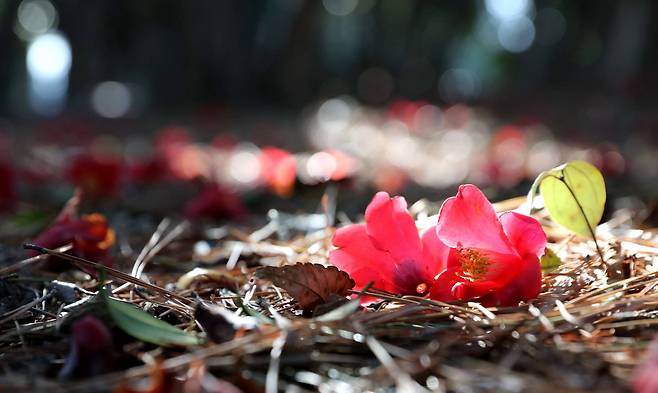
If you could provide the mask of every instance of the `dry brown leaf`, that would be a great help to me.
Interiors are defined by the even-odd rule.
[[[254,277],[271,281],[275,285],[284,289],[296,300],[301,308],[306,311],[312,310],[315,306],[327,302],[332,294],[343,296],[347,295],[349,290],[354,287],[355,283],[353,279],[346,273],[332,266],[327,267],[319,264],[303,263],[296,263],[298,264],[279,267],[261,267],[254,273]]]

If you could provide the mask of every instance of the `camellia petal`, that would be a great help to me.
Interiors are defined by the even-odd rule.
[[[452,292],[452,287],[462,279],[457,274],[460,269],[457,265],[446,269],[437,276],[433,284],[430,294],[431,299],[442,301],[453,301],[457,300]]]
[[[500,221],[507,236],[510,242],[520,255],[523,256],[530,254],[535,255],[539,258],[544,254],[547,240],[546,236],[541,226],[538,221],[530,217],[514,212],[506,212],[499,217]]]
[[[404,198],[390,198],[387,193],[381,192],[376,194],[366,210],[366,223],[350,225],[337,230],[332,243],[339,248],[330,252],[330,260],[334,265],[350,274],[357,284],[357,289],[361,288],[369,282],[374,282],[374,287],[403,295],[426,296],[433,287],[434,278],[448,265],[446,259],[453,251],[438,240],[434,227],[425,233],[423,242],[413,219],[407,210]]]
[[[394,287],[392,277],[396,267],[395,262],[388,253],[375,248],[366,232],[365,224],[354,224],[337,230],[334,236],[333,242],[339,249],[331,251],[330,256],[331,263],[341,270],[348,272],[355,281],[357,290],[364,287],[369,281],[374,281],[374,286],[379,288],[393,291]]]
[[[401,197],[390,198],[387,192],[379,192],[374,197],[372,201],[367,207],[365,215],[366,227],[368,235],[372,238],[373,242],[378,248],[389,252],[394,259],[398,260],[413,259],[419,261],[421,258],[421,242],[415,222],[408,212],[405,199]]]
[[[449,198],[443,204],[440,211],[437,226],[437,235],[442,242],[451,247],[480,249],[494,252],[501,254],[518,255],[511,245],[505,234],[492,205],[478,188],[472,185],[461,185],[455,197]]]
[[[438,239],[435,225],[425,230],[421,235],[422,249],[424,257],[423,260],[428,262],[427,269],[429,272],[433,272],[435,278],[441,272],[450,266],[455,264],[457,260],[455,252]]]
[[[536,298],[540,293],[542,284],[541,279],[541,267],[538,258],[534,255],[530,255],[523,261],[521,269],[514,277],[511,281],[496,291],[493,291],[482,298],[481,301],[485,306],[504,306],[515,305],[521,300],[528,300]]]
[[[374,288],[376,288],[394,293],[398,293],[398,288],[394,283],[389,280],[390,276],[379,270],[373,267],[357,267],[356,270],[351,271],[350,276],[355,282],[355,290],[360,290],[366,287],[370,282]],[[344,260],[348,260],[353,257],[350,255],[339,255],[345,251],[337,250],[336,258]],[[357,266],[357,264],[353,264],[352,266]]]
[[[110,228],[106,219],[103,215],[97,213],[85,215],[78,217],[77,210],[80,199],[79,192],[67,203],[51,226],[47,228],[30,242],[46,248],[57,248],[72,243],[72,248],[68,253],[110,266],[112,266],[112,260],[109,251],[115,240],[114,231]],[[44,267],[48,269],[53,268],[58,269],[57,258],[50,257]],[[29,255],[33,256],[38,253],[30,250]]]
[[[492,280],[472,281],[462,280],[453,285],[451,289],[452,295],[459,300],[467,300],[481,297],[493,293],[503,287],[503,283]]]

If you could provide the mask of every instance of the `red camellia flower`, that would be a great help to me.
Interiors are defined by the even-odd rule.
[[[337,230],[332,243],[338,248],[330,253],[331,263],[350,274],[359,290],[372,281],[377,288],[404,295],[428,296],[434,300],[451,301],[478,300],[488,306],[497,305],[506,306],[537,297],[541,288],[541,270],[539,260],[545,249],[546,237],[539,223],[533,218],[509,211],[498,217],[490,203],[478,188],[472,185],[463,185],[456,196],[445,201],[440,211],[437,225],[420,234],[403,198],[399,197],[391,198],[384,192],[377,193],[366,210],[365,224],[355,224]]]
[[[88,377],[98,375],[108,371],[106,370],[111,367],[112,361],[112,344],[113,342],[111,333],[102,321],[90,315],[87,315],[73,323],[71,331],[71,341],[69,353],[66,359],[65,364],[59,372],[59,378],[64,379],[75,377]]]
[[[93,155],[83,154],[75,157],[70,163],[66,171],[66,176],[69,181],[84,191],[86,195],[99,197],[100,196],[111,196],[115,194],[119,186],[122,165],[118,159],[111,157],[100,157]]]
[[[415,223],[408,211],[405,199],[401,197],[390,198],[386,192],[378,192],[366,209],[365,224],[354,224],[337,230],[332,243],[339,248],[330,252],[330,260],[336,267],[349,273],[356,283],[356,289],[360,289],[370,282],[374,282],[374,287],[405,295],[425,296],[432,288],[435,276],[446,269],[450,249],[439,241],[433,227],[425,231],[420,235]]]
[[[541,269],[539,259],[544,254],[546,243],[546,236],[540,224],[533,218],[513,212],[506,212],[499,216],[481,191],[474,185],[461,185],[456,196],[446,200],[440,210],[436,231],[438,239],[452,249],[452,257],[448,258],[446,270],[439,275],[432,288],[430,297],[439,300],[465,300],[476,299],[488,306],[505,306],[518,304],[519,301],[535,298],[541,290]]]
[[[104,216],[96,213],[77,217],[77,207],[79,203],[79,196],[75,195],[67,204],[52,225],[31,242],[39,246],[52,249],[72,244],[72,248],[68,253],[112,267],[112,260],[109,254],[109,249],[114,243],[114,231],[110,228]],[[38,252],[30,252],[33,257]],[[50,263],[48,267],[54,267]]]
[[[287,196],[292,192],[296,177],[296,162],[295,158],[292,154],[285,150],[269,146],[261,149],[260,159],[261,163],[261,172],[264,183],[276,194],[280,196]]]

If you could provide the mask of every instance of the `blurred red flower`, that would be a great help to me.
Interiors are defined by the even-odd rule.
[[[87,154],[82,154],[73,158],[66,169],[66,176],[67,180],[84,191],[85,195],[97,197],[102,197],[113,196],[118,190],[120,183],[120,177],[122,168],[122,164],[119,159],[112,157],[103,157]]]
[[[374,282],[374,287],[403,295],[425,296],[432,288],[435,276],[446,269],[450,249],[440,242],[433,227],[425,231],[421,236],[412,217],[407,210],[407,204],[403,197],[390,198],[386,192],[378,192],[366,209],[365,224],[354,224],[337,230],[332,243],[339,248],[330,252],[330,262],[350,275],[356,281],[356,290],[361,289],[370,282]]]
[[[157,135],[154,142],[157,154],[169,160],[174,159],[185,146],[194,143],[187,129],[180,127],[172,126],[164,129]]]
[[[269,146],[261,149],[260,159],[261,165],[261,173],[263,181],[274,193],[280,196],[289,196],[293,189],[296,177],[296,162],[295,158],[292,154],[285,150]]]
[[[105,217],[97,213],[82,216],[78,218],[77,211],[80,195],[76,194],[67,204],[51,226],[46,229],[31,242],[39,246],[52,249],[72,244],[72,248],[68,253],[112,267],[112,260],[109,253],[110,248],[114,243],[114,231],[109,227]],[[37,255],[37,252],[31,252],[30,255]]]
[[[206,172],[208,164],[208,153],[204,147],[195,143],[187,128],[173,126],[164,129],[158,134],[154,142],[157,159],[164,164],[167,173],[172,179],[187,181],[192,180],[202,175]]]
[[[188,219],[215,218],[235,218],[240,217],[246,214],[246,210],[239,195],[219,184],[214,183],[208,185],[195,197],[188,201],[185,207],[185,215]]]
[[[135,160],[131,162],[127,162],[124,169],[125,169],[126,179],[131,183],[140,183],[153,182],[161,180],[164,178],[167,172],[167,166],[163,161],[157,157],[152,157],[142,160]]]
[[[111,333],[102,321],[90,315],[87,315],[73,323],[71,330],[71,339],[70,350],[64,365],[59,373],[59,378],[64,379],[75,377],[89,377],[98,375],[107,372],[112,364],[112,344],[113,342]]]
[[[331,174],[331,180],[336,181],[340,181],[352,176],[357,168],[358,163],[353,157],[346,153],[336,149],[330,149],[325,151],[327,153],[334,159],[335,163],[335,168]]]
[[[16,203],[16,177],[14,167],[8,162],[0,161],[0,211],[4,211],[12,209]]]
[[[478,299],[486,306],[506,306],[518,304],[519,301],[535,298],[541,290],[541,269],[539,259],[544,254],[546,243],[546,236],[540,224],[533,218],[513,212],[504,213],[499,217],[490,203],[481,191],[474,185],[461,185],[456,196],[446,200],[440,211],[436,231],[439,240],[452,248],[454,257],[448,259],[447,269],[437,277],[430,294],[431,298],[444,301]]]
[[[643,361],[635,367],[632,377],[632,388],[635,393],[654,393],[658,391],[658,374],[656,371],[658,368],[658,336],[652,340],[652,341],[645,353]]]
[[[507,187],[512,187],[522,181],[525,174],[525,168],[527,152],[528,148],[525,136],[520,128],[511,125],[507,125],[497,130],[490,144],[485,166],[485,171],[488,175],[490,180],[493,184],[500,185]]]

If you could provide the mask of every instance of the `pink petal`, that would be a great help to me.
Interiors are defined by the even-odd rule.
[[[447,302],[459,300],[452,294],[452,287],[461,279],[457,275],[460,267],[451,267],[439,274],[432,286],[430,293],[430,298],[435,300]]]
[[[347,272],[355,280],[357,290],[363,287],[369,282],[374,281],[374,287],[405,295],[424,295],[428,291],[422,291],[422,283],[429,290],[436,272],[430,269],[430,260],[408,258],[398,261],[394,260],[388,252],[381,250],[374,245],[371,238],[367,234],[364,224],[356,224],[337,230],[333,240],[334,245],[341,248],[330,253],[330,260],[336,267]]]
[[[366,229],[365,224],[351,224],[337,229],[333,237],[332,242],[333,245],[339,248],[343,248],[352,247],[360,244],[367,241],[370,242],[370,238],[368,237]]]
[[[482,280],[480,281],[461,281],[456,283],[451,289],[453,296],[459,300],[473,300],[490,294],[495,291],[499,290],[501,287],[501,282],[490,280]]]
[[[459,267],[451,267],[446,270],[437,277],[430,293],[430,298],[441,301],[455,301],[459,300],[463,301],[472,300],[476,300],[481,297],[489,295],[500,289],[502,285],[500,282],[491,280],[471,281],[466,280],[459,276],[460,271]]]
[[[430,295],[432,299],[445,301],[458,300],[476,300],[482,298],[487,298],[511,285],[517,277],[516,273],[521,265],[522,261],[516,257],[508,255],[504,256],[498,256],[491,254],[489,256],[491,263],[485,276],[479,279],[465,278],[466,277],[459,262],[455,263],[449,262],[448,268],[438,276],[433,285]],[[516,291],[511,291],[511,296],[521,296]],[[513,285],[521,284],[520,282]]]
[[[509,242],[498,219],[493,207],[481,191],[475,185],[461,185],[456,196],[448,199],[443,203],[439,215],[437,226],[437,235],[442,242],[451,247],[464,248],[471,248],[490,251],[499,254],[518,255]]]
[[[423,257],[426,264],[426,268],[429,274],[434,278],[448,267],[450,261],[455,262],[456,260],[453,250],[440,241],[436,233],[436,227],[430,227],[423,232],[421,236]]]
[[[508,238],[512,245],[521,256],[532,254],[540,257],[544,254],[547,240],[546,235],[538,221],[531,217],[514,212],[507,212],[501,215],[499,219]]]
[[[542,286],[541,273],[541,268],[538,257],[535,255],[530,254],[522,261],[521,268],[515,277],[508,283],[496,291],[481,299],[482,303],[487,306],[512,306],[516,305],[521,301],[525,301],[536,298],[539,294]]]
[[[365,213],[366,229],[375,246],[381,250],[388,251],[394,260],[400,261],[408,259],[413,259],[418,261],[422,258],[421,251],[421,242],[415,222],[407,210],[407,205],[405,199],[401,197],[390,198],[386,192],[378,192],[368,206]]]
[[[396,265],[389,254],[374,247],[370,238],[366,232],[365,224],[355,224],[338,229],[335,234],[333,240],[333,244],[339,249],[331,251],[329,258],[331,263],[341,270],[347,272],[355,281],[357,290],[363,288],[369,281],[375,281],[374,286],[378,288],[394,291],[392,282]]]
[[[372,282],[372,287],[394,293],[398,293],[398,288],[386,277],[379,271],[371,267],[365,267],[356,269],[350,276],[356,281],[355,290],[363,289],[368,284]]]

